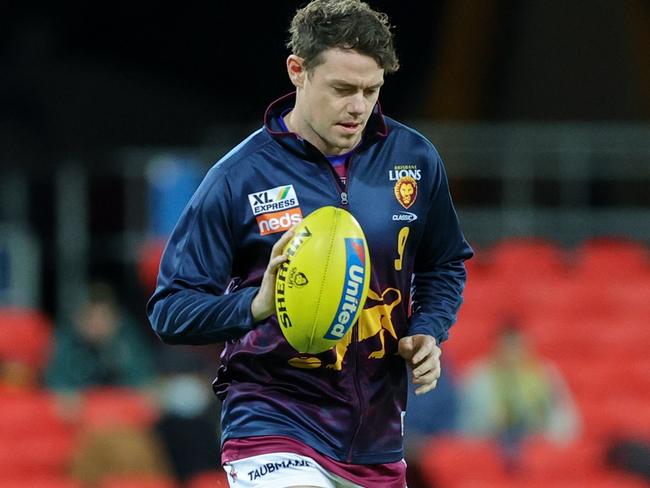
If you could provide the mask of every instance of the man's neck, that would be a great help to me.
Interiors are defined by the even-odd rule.
[[[284,122],[289,131],[294,133],[314,146],[326,157],[337,156],[351,152],[361,141],[361,137],[352,148],[340,148],[326,145],[325,141],[312,131],[307,129],[303,129],[294,121],[297,113],[295,109],[291,109],[283,118]],[[314,134],[312,136],[308,135],[312,133]]]

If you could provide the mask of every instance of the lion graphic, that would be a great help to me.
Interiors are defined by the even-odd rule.
[[[381,345],[380,349],[372,352],[368,357],[370,359],[380,359],[384,357],[386,352],[385,343],[385,334],[389,333],[393,338],[397,340],[397,336],[391,318],[392,311],[401,301],[401,293],[398,289],[392,288],[388,288],[380,295],[372,290],[368,290],[368,299],[380,302],[379,304],[362,310],[358,324],[358,340],[362,341],[379,335]],[[336,361],[325,366],[329,369],[334,369],[338,371],[342,369],[343,360],[349,346],[352,341],[352,335],[354,328],[350,328],[345,336],[337,344],[335,348],[336,356]],[[387,294],[392,291],[396,293],[396,297],[391,303],[386,303],[384,300]]]
[[[415,179],[411,177],[403,177],[398,180],[394,188],[395,196],[402,206],[407,209],[413,205],[417,197],[417,183]]]

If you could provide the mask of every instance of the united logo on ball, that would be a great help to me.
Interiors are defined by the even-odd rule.
[[[293,237],[283,252],[289,257],[280,267],[276,280],[275,297],[276,313],[280,327],[288,343],[300,353],[317,354],[333,347],[344,337],[357,320],[367,297],[370,279],[370,260],[367,243],[361,226],[349,212],[339,208],[329,206],[318,209],[307,216],[296,228]]]

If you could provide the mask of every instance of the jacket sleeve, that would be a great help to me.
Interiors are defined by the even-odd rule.
[[[147,305],[147,313],[153,329],[164,342],[175,344],[204,344],[236,339],[253,328],[253,319],[250,308],[251,303],[259,288],[249,287],[230,293],[226,291],[230,278],[234,249],[233,229],[231,218],[231,206],[232,196],[225,171],[218,166],[210,171],[185,209],[170,237],[162,257],[156,290]]]
[[[457,215],[453,205],[443,164],[436,151],[432,147],[432,156],[435,162],[432,195],[423,237],[416,254],[412,287],[412,315],[408,335],[425,334],[434,336],[439,344],[448,338],[448,331],[455,321],[457,312],[462,302],[462,294],[466,279],[464,261],[472,256],[473,252],[462,233]]]

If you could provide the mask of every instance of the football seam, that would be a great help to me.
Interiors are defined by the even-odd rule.
[[[337,225],[340,217],[340,213],[336,208],[335,217],[330,232],[330,240],[324,267],[323,278],[327,275],[335,237]],[[311,325],[311,332],[308,344],[308,349],[310,350],[313,344],[316,327],[316,322],[324,290],[325,280],[321,279],[321,283],[315,310],[314,319]]]

